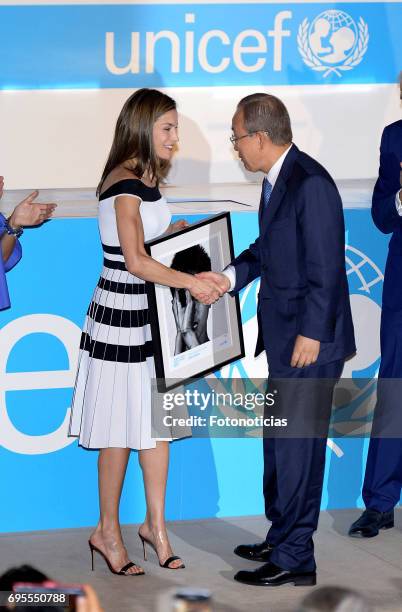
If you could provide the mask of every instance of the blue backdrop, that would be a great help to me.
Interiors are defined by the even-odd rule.
[[[148,2],[138,5],[1,6],[0,13],[2,32],[0,43],[0,88],[5,89],[78,88],[134,88],[146,86],[184,87],[240,85],[287,85],[333,83],[395,83],[402,61],[402,47],[400,43],[401,3],[340,3],[335,5],[326,3],[270,4],[222,4],[154,5]]]
[[[101,253],[95,219],[53,220],[41,229],[26,231],[22,239],[24,254],[23,261],[8,275],[13,307],[0,313],[0,469],[4,502],[0,506],[0,532],[75,527],[95,524],[97,517],[96,451],[86,451],[67,439],[64,432],[54,435],[68,416],[74,373],[70,368],[71,356],[76,353],[80,329],[101,265]],[[190,439],[173,443],[167,497],[167,515],[170,520],[255,514],[263,512],[262,487],[262,445],[259,439]],[[346,210],[347,242],[346,258],[351,294],[364,304],[364,309],[376,312],[381,301],[382,280],[388,240],[373,227],[369,210]],[[367,439],[337,439],[338,452],[328,451],[322,508],[354,507],[360,503],[360,490],[367,448]],[[121,522],[140,522],[145,508],[141,476],[136,453],[132,453],[122,500]],[[232,217],[235,251],[240,253],[257,235],[257,215],[253,213],[233,213]],[[372,375],[378,365],[378,354],[367,363],[360,361],[359,371],[352,373],[358,376]],[[244,301],[242,311],[243,323],[255,316],[255,300]]]

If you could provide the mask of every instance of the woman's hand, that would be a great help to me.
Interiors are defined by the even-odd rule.
[[[203,272],[196,274],[197,278],[207,281],[212,281],[219,286],[221,291],[221,295],[229,291],[230,287],[230,282],[228,278],[225,274],[209,271]]]
[[[21,202],[15,208],[8,221],[9,225],[14,229],[17,229],[21,227],[38,225],[42,223],[46,220],[51,217],[57,205],[53,203],[47,204],[43,204],[38,202],[34,203],[35,198],[38,196],[39,191],[35,191],[30,194]]]
[[[182,219],[180,219],[174,223],[169,225],[168,232],[169,234],[183,229],[189,226],[190,225],[186,220]]]
[[[205,280],[201,279],[197,276],[192,276],[190,285],[188,288],[191,294],[194,298],[200,302],[208,305],[213,303],[219,299],[224,293],[219,285],[212,280]]]

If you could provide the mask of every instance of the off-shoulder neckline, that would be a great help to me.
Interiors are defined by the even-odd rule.
[[[115,193],[117,186],[123,183],[132,182],[139,183],[143,189],[144,188],[150,191],[156,191],[160,194],[158,187],[156,186],[151,187],[147,185],[139,179],[135,178],[128,178],[124,179],[121,179],[115,182],[102,193],[99,196],[99,201],[106,199],[114,195],[119,195]],[[109,196],[107,195],[109,192],[113,192]]]

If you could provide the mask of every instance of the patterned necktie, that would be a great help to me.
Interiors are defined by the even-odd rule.
[[[265,212],[269,202],[270,196],[271,198],[272,189],[273,189],[271,184],[266,177],[263,179],[262,188],[262,213],[264,213]]]

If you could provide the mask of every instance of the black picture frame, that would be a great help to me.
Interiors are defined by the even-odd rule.
[[[173,310],[173,301],[178,294],[173,295],[174,289],[152,283],[146,283],[151,328],[154,350],[155,369],[157,380],[157,388],[159,392],[165,392],[205,376],[236,360],[241,359],[245,356],[244,342],[239,299],[237,295],[233,296],[226,294],[217,302],[210,307],[212,312],[212,326],[216,320],[216,337],[213,331],[211,339],[205,340],[195,347],[185,349],[178,354],[172,352],[172,332],[175,324],[176,342],[180,334]],[[170,266],[176,254],[188,249],[202,247],[207,253],[214,271],[220,270],[227,266],[234,258],[233,235],[229,211],[209,216],[179,231],[159,237],[144,244],[148,254],[160,262]],[[175,254],[169,263],[172,253]],[[215,252],[220,249],[220,253]]]

